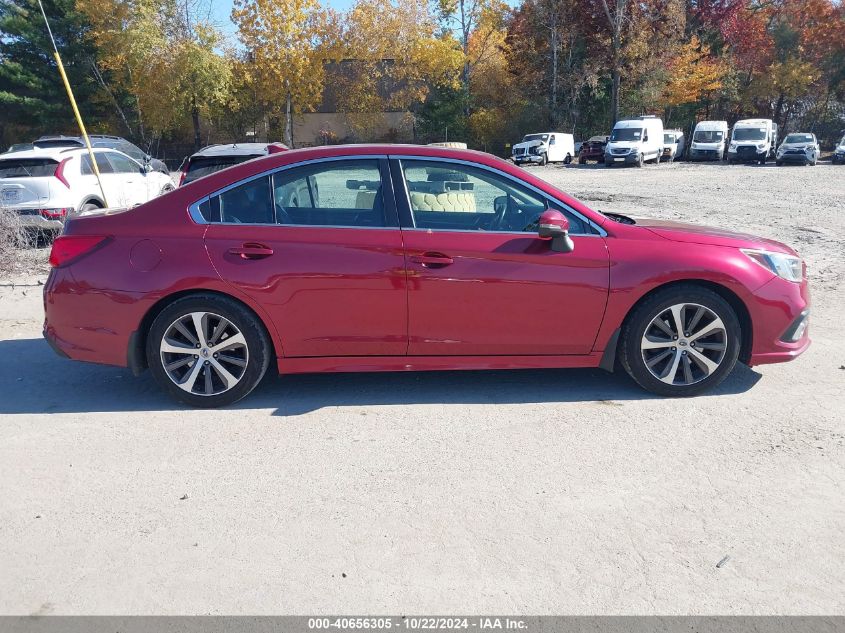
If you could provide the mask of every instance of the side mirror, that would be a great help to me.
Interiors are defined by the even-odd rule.
[[[647,134],[643,136],[643,142],[647,142],[649,139],[648,135]]]
[[[149,173],[153,171],[153,167],[150,162],[147,162],[143,165],[142,169],[142,173]]]
[[[564,253],[568,253],[574,251],[574,244],[569,236],[569,222],[565,216],[560,212],[552,209],[548,209],[540,215],[538,223],[538,236],[542,239],[551,239],[551,250]]]

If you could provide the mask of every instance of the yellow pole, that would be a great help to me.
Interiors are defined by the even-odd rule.
[[[79,127],[87,148],[93,171],[96,177],[102,196],[105,207],[109,206],[91,144],[76,102],[59,53],[43,8],[39,0],[39,4],[52,42],[54,47],[54,56]]]

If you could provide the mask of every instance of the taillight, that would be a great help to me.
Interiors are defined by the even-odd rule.
[[[49,259],[50,265],[55,268],[65,266],[92,252],[103,245],[109,238],[105,236],[75,235],[60,235],[54,240]]]
[[[75,210],[72,208],[56,208],[54,209],[39,209],[38,211],[40,215],[46,219],[51,220],[60,220],[66,218],[68,214]]]
[[[71,158],[65,158],[58,164],[54,172],[54,176],[62,182],[67,188],[70,188],[70,185],[64,175],[64,168],[66,164]]]

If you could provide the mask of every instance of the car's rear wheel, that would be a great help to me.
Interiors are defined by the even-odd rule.
[[[623,327],[620,354],[621,363],[634,380],[646,390],[665,396],[692,396],[713,388],[723,381],[736,364],[741,340],[741,330],[738,318],[729,303],[716,293],[703,287],[684,285],[674,287],[655,293],[636,308]]]
[[[146,351],[148,364],[157,383],[175,399],[195,407],[217,407],[229,405],[248,395],[259,383],[266,372],[272,356],[270,342],[264,327],[254,314],[235,301],[212,295],[195,295],[180,299],[165,308],[154,320],[147,337]]]
[[[101,206],[93,202],[89,202],[82,205],[79,212],[93,211],[102,208]]]

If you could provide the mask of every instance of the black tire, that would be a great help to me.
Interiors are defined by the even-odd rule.
[[[80,211],[81,212],[97,210],[102,208],[100,205],[94,202],[87,202],[81,206]]]
[[[662,155],[662,151],[658,151],[654,161],[655,165],[659,165],[661,163]]]
[[[573,159],[571,155],[569,154],[567,154],[563,162],[564,162],[565,165],[568,165],[572,163]]]
[[[636,383],[646,390],[663,396],[676,397],[694,396],[718,386],[734,368],[738,357],[741,340],[741,327],[736,314],[728,302],[716,293],[706,288],[691,284],[685,284],[670,287],[655,293],[636,307],[623,324],[619,346],[620,362]],[[669,384],[656,377],[647,366],[641,344],[647,329],[654,319],[673,306],[681,303],[702,306],[719,317],[724,325],[724,354],[715,370],[692,384]]]
[[[541,166],[546,166],[548,162],[548,158],[546,153],[543,153],[542,156],[540,163]]]
[[[614,164],[612,159],[608,159],[606,158],[604,162],[605,167],[611,168],[613,165]]]
[[[637,160],[636,165],[638,168],[642,168],[644,165],[644,155],[643,153],[639,153]]]
[[[776,161],[776,166],[782,166],[783,164],[783,162],[781,161]]]
[[[178,299],[164,309],[154,320],[148,332],[146,343],[146,355],[149,368],[159,386],[177,401],[196,407],[205,408],[223,407],[235,403],[249,394],[262,380],[273,357],[270,339],[261,321],[250,311],[236,301],[216,295],[198,294]],[[228,321],[242,334],[246,343],[245,366],[235,385],[220,393],[209,395],[190,393],[176,384],[165,369],[161,345],[166,333],[177,320],[195,312],[203,312],[218,315]],[[199,369],[197,374],[212,373],[209,369]],[[193,356],[197,363],[200,354]],[[209,366],[210,359],[203,363]],[[191,370],[192,364],[185,371]]]

